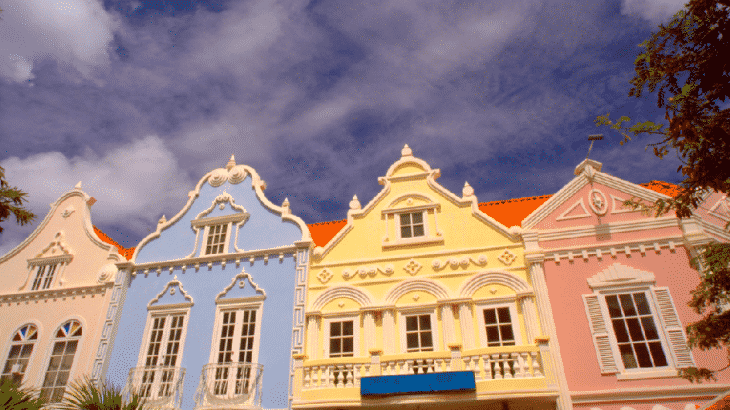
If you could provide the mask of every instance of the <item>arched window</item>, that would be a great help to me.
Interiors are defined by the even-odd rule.
[[[41,389],[41,398],[51,402],[58,402],[62,399],[69,377],[70,372],[79,341],[82,335],[82,327],[79,321],[75,320],[70,320],[65,323],[57,330],[51,355],[48,368]]]
[[[22,327],[16,331],[11,341],[11,345],[6,362],[0,377],[3,380],[10,379],[19,386],[21,383],[32,352],[34,344],[37,340],[37,329],[35,325],[29,324]]]

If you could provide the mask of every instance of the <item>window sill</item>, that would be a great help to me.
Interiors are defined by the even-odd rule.
[[[444,240],[442,237],[420,237],[422,238],[397,239],[392,242],[383,242],[382,247],[384,249],[388,249],[400,247],[405,247],[414,245],[437,244],[443,244]]]
[[[672,368],[667,369],[631,372],[617,373],[617,380],[628,380],[647,379],[670,378],[674,378],[678,377],[678,373],[676,369]]]

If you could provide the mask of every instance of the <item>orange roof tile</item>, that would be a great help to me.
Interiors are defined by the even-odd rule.
[[[522,220],[532,213],[535,210],[549,199],[552,195],[538,196],[519,198],[498,201],[484,202],[479,204],[479,209],[507,227],[516,226],[521,226]]]
[[[97,235],[102,241],[111,245],[117,248],[118,253],[123,256],[128,260],[131,258],[134,252],[134,248],[130,248],[128,249],[123,247],[95,226],[93,226],[94,231]]]
[[[641,186],[659,193],[664,194],[668,196],[673,197],[680,193],[681,189],[678,185],[661,181],[653,180],[647,183],[643,183],[639,184]]]
[[[312,239],[316,246],[324,246],[346,225],[347,221],[345,218],[345,220],[322,222],[310,224],[308,225]]]
[[[722,410],[730,408],[730,392],[727,392],[722,395],[718,396],[718,398],[714,400],[711,404],[705,407],[702,407],[702,410]]]

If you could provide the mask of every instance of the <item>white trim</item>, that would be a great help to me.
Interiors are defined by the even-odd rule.
[[[399,298],[409,292],[416,291],[423,291],[432,294],[437,300],[450,299],[452,298],[449,290],[440,283],[431,279],[420,278],[418,279],[412,279],[404,280],[388,291],[384,299],[384,303],[387,305],[392,305],[396,303]]]
[[[152,330],[153,319],[160,317],[166,317],[161,340],[162,344],[160,349],[159,360],[161,360],[165,354],[165,348],[169,341],[168,337],[170,328],[170,316],[183,314],[184,319],[180,340],[180,346],[177,355],[177,362],[175,367],[179,367],[182,362],[185,343],[190,314],[190,306],[178,306],[174,307],[169,307],[166,309],[148,310],[147,320],[145,326],[143,334],[143,340],[141,344],[136,367],[145,367],[146,353],[148,349],[150,341],[150,334]]]
[[[3,359],[0,363],[3,371],[9,359],[10,351],[14,345],[21,344],[21,345],[34,344],[30,355],[28,358],[28,363],[24,372],[23,373],[23,378],[24,380],[28,369],[31,367],[32,359],[39,348],[38,343],[41,338],[41,330],[40,323],[36,320],[30,320],[15,328],[15,330],[8,337],[6,347],[2,351],[3,355],[0,359]],[[33,342],[14,341],[13,339],[17,332],[24,327],[28,326],[31,325],[36,328],[36,338]],[[0,374],[2,374],[1,370]]]
[[[74,359],[70,368],[67,381],[64,387],[64,393],[65,395],[66,388],[76,379],[75,374],[78,369],[79,364],[78,363],[82,357],[86,357],[82,351],[84,343],[83,342],[88,335],[90,330],[86,325],[85,319],[77,315],[73,315],[64,319],[63,319],[50,336],[50,346],[48,346],[42,363],[44,364],[36,378],[37,381],[36,386],[43,386],[43,382],[48,371],[53,350],[57,340],[77,340],[76,350],[74,354]],[[57,338],[56,335],[63,325],[73,320],[78,321],[81,325],[82,335],[76,339],[67,338],[61,339]]]
[[[217,358],[220,342],[223,313],[227,312],[241,312],[244,310],[255,310],[256,316],[254,334],[254,341],[252,349],[252,358],[251,363],[258,363],[260,344],[261,328],[263,313],[264,301],[260,299],[252,298],[249,300],[244,299],[236,303],[226,303],[226,300],[220,301],[216,300],[216,307],[211,347],[209,357],[208,364],[218,363]],[[232,359],[232,362],[237,362],[237,356],[239,349],[241,337],[241,325],[242,315],[237,314],[234,329],[233,355],[236,359]]]
[[[489,309],[497,309],[503,307],[507,307],[511,316],[511,324],[516,346],[522,345],[522,329],[521,322],[517,314],[516,303],[493,302],[489,300],[486,300],[475,303],[475,309],[478,313],[478,323],[480,327],[479,336],[481,344],[481,347],[488,347],[488,344],[486,334],[486,325],[484,317],[484,310]]]
[[[164,308],[165,305],[152,306],[153,304],[158,302],[161,297],[165,295],[168,290],[169,289],[174,286],[177,286],[184,297],[184,299],[188,301],[190,307],[194,304],[193,298],[183,289],[182,283],[178,280],[176,274],[173,279],[166,284],[162,291],[153,298],[147,305],[148,310],[153,308],[155,309]],[[174,288],[169,292],[174,295]]]
[[[685,385],[670,386],[666,385],[658,386],[628,387],[624,387],[617,389],[590,391],[571,391],[570,394],[575,404],[607,403],[620,400],[631,401],[645,401],[665,399],[701,399],[713,398],[718,395],[730,390],[730,384],[689,384]]]
[[[493,284],[497,284],[505,286],[513,290],[518,295],[533,295],[535,290],[523,279],[516,275],[507,272],[490,270],[478,273],[462,283],[459,293],[459,297],[464,298],[472,298],[475,292],[481,288]]]
[[[581,199],[571,206],[559,216],[556,219],[556,221],[562,221],[566,220],[579,219],[591,216],[585,207],[583,198],[579,198]],[[583,210],[583,214],[575,215],[571,215],[569,216],[567,215],[579,207]]]
[[[311,304],[309,309],[307,309],[307,314],[311,311],[319,311],[329,302],[339,297],[349,298],[360,304],[363,307],[368,307],[373,305],[373,299],[367,290],[348,285],[340,285],[331,287],[320,293]]]
[[[329,360],[330,356],[329,346],[330,342],[330,325],[332,322],[353,321],[353,357],[359,357],[363,356],[360,350],[360,328],[361,330],[360,316],[358,312],[354,313],[347,313],[336,316],[322,318],[321,327],[323,329],[322,357]]]

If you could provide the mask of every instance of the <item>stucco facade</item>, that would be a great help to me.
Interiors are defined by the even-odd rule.
[[[28,238],[0,259],[0,353],[2,360],[2,377],[12,379],[28,387],[41,389],[41,397],[53,402],[60,400],[69,384],[85,376],[98,378],[102,371],[100,358],[108,347],[111,330],[106,324],[105,313],[113,295],[112,289],[117,275],[115,264],[127,260],[118,252],[119,246],[92,226],[90,210],[95,200],[82,191],[80,184],[51,204],[51,210]]]
[[[309,251],[309,233],[302,220],[290,214],[288,200],[281,206],[273,205],[264,195],[265,184],[251,167],[236,164],[232,157],[228,164],[205,175],[190,194],[187,205],[170,220],[161,219],[156,230],[141,242],[130,262],[118,266],[126,274],[122,287],[124,299],[117,312],[114,327],[115,341],[106,374],[111,381],[140,391],[152,405],[160,408],[205,409],[242,408],[285,408],[289,407],[291,375],[291,353],[301,351],[304,295]]]

